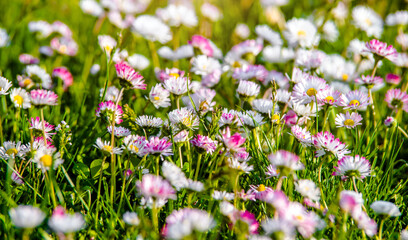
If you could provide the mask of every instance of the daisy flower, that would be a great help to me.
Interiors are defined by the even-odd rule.
[[[163,121],[161,118],[145,115],[143,115],[136,118],[135,122],[139,127],[148,129],[151,128],[156,128],[158,129],[162,127],[163,125]]]
[[[156,109],[160,108],[161,107],[166,108],[170,106],[171,106],[170,100],[169,95],[170,97],[170,92],[164,88],[163,87],[161,83],[159,83],[152,87],[150,92],[149,95],[149,100],[152,102]]]
[[[165,227],[162,232],[164,237],[170,239],[184,239],[190,236],[195,232],[206,232],[216,226],[214,219],[210,214],[203,210],[187,208],[178,210],[174,210],[166,219],[166,223]]]
[[[176,109],[168,113],[169,120],[176,131],[184,129],[190,129],[194,130],[198,128],[199,124],[199,120],[197,115],[191,110],[185,107],[184,107],[180,109]]]
[[[234,34],[235,34],[240,38],[244,40],[248,38],[250,34],[250,30],[248,26],[246,24],[242,23],[238,24],[237,24],[234,30]]]
[[[259,25],[255,27],[255,31],[258,36],[266,40],[272,45],[274,46],[279,45],[279,46],[283,45],[283,42],[280,36],[280,34],[274,31],[267,25]]]
[[[56,67],[58,68],[54,68],[52,73],[52,77],[57,77],[59,78],[63,81],[63,85],[64,91],[67,91],[68,87],[70,87],[73,83],[73,77],[69,70],[65,67]]]
[[[267,46],[263,49],[262,53],[263,57],[264,58],[266,62],[275,63],[284,63],[292,59],[294,59],[295,55],[295,53],[293,49],[289,48],[284,48],[280,46]]]
[[[241,171],[247,174],[251,172],[254,168],[251,164],[250,166],[247,162],[241,162],[234,158],[230,158],[229,160],[228,158],[228,164],[230,168],[235,169],[239,171]]]
[[[181,95],[185,94],[188,90],[187,86],[191,87],[191,83],[190,80],[186,77],[172,77],[164,81],[164,88],[168,90],[170,92],[176,95]]]
[[[124,62],[120,62],[115,65],[117,75],[120,80],[120,83],[122,87],[133,89],[140,89],[145,90],[147,85],[147,84],[144,83],[143,77],[126,63]]]
[[[346,112],[346,114],[341,113],[337,114],[335,119],[335,123],[337,127],[344,127],[350,129],[354,128],[359,125],[362,125],[361,121],[363,119],[359,113],[353,112],[350,115],[350,112]]]
[[[2,147],[0,147],[0,157],[6,160],[7,160],[10,158],[20,157],[20,158],[24,157],[25,153],[24,145],[21,145],[21,142],[5,141]]]
[[[42,120],[38,117],[34,118],[31,118],[30,123],[30,128],[28,129],[33,129],[33,132],[34,136],[38,136],[42,137],[43,135]],[[48,123],[49,122],[44,121],[44,125],[45,137],[49,140],[51,141],[52,136],[56,134],[57,133],[51,133],[51,131],[53,131],[55,127],[55,126]]]
[[[8,35],[6,30],[2,28],[0,28],[0,48],[7,46],[9,43],[9,35]]]
[[[275,103],[271,100],[267,99],[256,99],[252,102],[253,108],[253,109],[261,113],[267,114],[269,116],[272,114],[272,109],[274,109],[273,113],[277,113],[279,110],[279,108],[277,104],[273,104]]]
[[[32,161],[33,162],[37,164],[37,168],[41,169],[44,174],[47,171],[51,168],[55,169],[65,161],[61,158],[61,156],[60,152],[57,152],[57,149],[53,147],[45,147],[43,146],[37,150],[35,155]]]
[[[39,63],[39,59],[29,54],[20,54],[19,57],[19,61],[23,64],[30,65],[34,64],[38,64]]]
[[[394,13],[392,13],[387,16],[385,21],[388,26],[403,25],[401,26],[406,25],[408,24],[408,11],[404,10],[406,11],[401,10]]]
[[[263,82],[269,73],[265,68],[264,66],[260,65],[245,65],[240,68],[235,68],[232,77],[236,79],[243,80],[257,79],[258,80],[262,82]]]
[[[274,167],[273,165],[270,165],[266,168],[265,175],[268,177],[266,178],[277,177],[279,176],[279,170]]]
[[[173,51],[170,47],[164,46],[159,49],[158,50],[157,52],[159,56],[165,59],[171,60],[173,61],[186,58],[190,58],[194,56],[194,48],[190,45],[185,45],[181,46],[177,49]]]
[[[172,187],[168,181],[163,179],[161,176],[157,176],[150,174],[146,174],[145,176],[144,174],[141,181],[137,181],[136,186],[140,194],[144,196],[146,198],[152,197],[156,199],[176,199],[176,192]]]
[[[205,76],[215,71],[216,70],[221,69],[221,66],[218,60],[214,58],[206,56],[207,55],[201,55],[194,57],[192,60],[192,65],[191,72],[193,72],[197,75]]]
[[[371,210],[372,208],[376,214],[381,215],[388,217],[397,217],[401,215],[401,213],[397,206],[393,203],[386,201],[374,201],[370,206]]]
[[[295,47],[299,45],[302,47],[311,47],[317,43],[319,39],[316,26],[310,21],[305,19],[298,19],[294,18],[289,20],[286,25],[286,30],[282,33],[288,42],[290,46]]]
[[[369,90],[370,89],[377,85],[381,85],[383,83],[383,79],[380,77],[376,76],[372,77],[369,75],[366,76],[362,75],[361,78],[359,78],[355,79],[355,82],[362,85],[366,86]]]
[[[354,24],[358,28],[366,32],[367,36],[373,36],[379,38],[381,35],[383,31],[383,21],[381,17],[375,11],[370,8],[366,6],[361,6],[361,5],[353,8],[352,12],[352,16]]]
[[[193,27],[197,25],[198,24],[198,20],[196,15],[194,9],[186,7],[186,6],[181,4],[177,5],[173,4],[169,4],[166,8],[160,8],[156,10],[156,14],[161,20],[169,25],[169,26],[174,27],[178,27],[182,25],[189,27]]]
[[[128,129],[124,127],[120,126],[115,126],[114,129],[114,135],[117,137],[125,137],[131,134],[131,131]],[[108,134],[112,134],[112,126],[108,126],[107,129],[107,131],[110,133]]]
[[[222,13],[216,6],[211,4],[207,2],[206,2],[202,4],[200,9],[203,16],[204,16],[214,22],[215,22],[221,19],[222,17]]]
[[[322,51],[318,50],[314,50],[298,49],[296,52],[295,63],[297,66],[301,66],[307,69],[315,69],[319,68],[326,57],[326,54]]]
[[[118,105],[115,109],[116,104],[112,101],[107,101],[105,102],[101,102],[96,110],[96,115],[97,117],[101,117],[106,116],[106,119],[110,122],[114,120],[117,123],[115,124],[120,124],[123,120],[122,121],[121,117],[123,113],[122,107]],[[113,114],[114,116],[115,119],[113,119]]]
[[[47,89],[51,89],[52,87],[52,81],[50,76],[46,71],[46,70],[37,65],[30,65],[25,68],[24,73],[25,71],[25,77],[21,78],[25,81],[19,81],[19,84],[21,87],[25,87],[28,81],[32,81],[30,82],[38,87],[42,86],[43,88]]]
[[[133,54],[127,58],[127,63],[128,61],[129,65],[136,69],[141,71],[147,68],[150,64],[149,59],[148,59],[144,56],[140,54]]]
[[[311,133],[309,131],[308,132],[306,128],[307,127],[303,128],[297,125],[295,125],[291,127],[291,135],[292,135],[304,146],[311,146],[313,142],[312,139]]]
[[[59,234],[67,234],[76,232],[84,228],[86,223],[84,218],[82,214],[78,213],[70,214],[66,213],[66,211],[63,207],[59,206],[54,209],[52,216],[49,218],[48,222],[48,226],[55,232]]]
[[[47,22],[42,20],[38,20],[40,21],[32,21],[28,23],[28,28],[30,32],[37,32],[41,33],[39,35],[40,38],[45,38],[49,36],[53,31],[52,25]]]
[[[150,137],[150,138],[146,143],[144,150],[147,154],[158,155],[168,156],[173,155],[172,149],[172,145],[171,141],[167,138],[165,137],[161,139],[158,137]]]
[[[51,48],[61,54],[70,56],[74,56],[77,54],[78,50],[78,44],[70,37],[56,37],[51,40],[50,45]]]
[[[213,140],[207,136],[203,136],[199,134],[194,138],[195,139],[190,140],[191,144],[199,149],[206,152],[206,153],[211,154],[217,149],[217,141]]]
[[[397,111],[400,109],[405,110],[403,111],[408,112],[408,95],[404,92],[403,92],[399,89],[389,89],[386,94],[385,97],[384,101],[387,102],[389,108],[390,108]]]
[[[238,118],[237,112],[234,110],[223,109],[218,123],[220,127],[222,127],[226,125],[234,125],[241,124]]]
[[[384,125],[387,127],[389,127],[395,123],[395,119],[392,117],[388,116],[384,121]]]
[[[116,102],[120,92],[119,89],[114,86],[111,86],[107,88],[105,95],[105,101],[109,101]],[[104,88],[101,88],[100,91],[100,97],[102,98],[104,90]],[[121,101],[122,96],[120,96],[121,98],[119,101]]]
[[[210,40],[209,40],[204,37],[200,35],[193,35],[191,41],[188,42],[190,45],[196,48],[200,49],[201,52],[205,55],[211,57],[213,57],[214,53],[214,50],[211,45]]]
[[[322,106],[327,104],[329,106],[337,106],[339,103],[340,98],[342,94],[338,91],[333,88],[334,87],[328,86],[326,88],[322,90],[317,92],[316,96],[317,98],[318,104]]]
[[[397,85],[401,82],[401,76],[396,74],[387,74],[385,78],[386,82],[390,84]]]
[[[102,141],[102,139],[101,138],[97,138],[95,145],[92,145],[95,147],[101,150],[104,154],[109,155],[113,153],[114,154],[120,155],[122,154],[122,150],[121,148],[113,147],[113,149],[109,141]]]
[[[342,180],[346,180],[351,177],[356,177],[356,178],[361,180],[368,176],[370,176],[371,172],[371,166],[369,161],[365,158],[358,155],[354,156],[345,156],[340,160],[337,162],[338,166],[334,168],[337,170],[334,173],[333,171],[333,175],[342,177]]]
[[[146,139],[147,138],[136,135],[127,135],[123,140],[123,144],[122,149],[125,149],[131,153],[134,154],[138,155],[139,157],[143,157],[146,153],[146,151],[144,149],[144,148],[146,144]]]
[[[260,90],[260,86],[257,84],[253,82],[244,80],[241,80],[239,83],[237,90],[238,93],[243,97],[255,97],[259,94]]]
[[[99,45],[106,54],[110,57],[112,50],[116,47],[117,43],[115,39],[108,35],[99,35],[98,37],[98,41]]]
[[[254,128],[264,124],[266,123],[263,120],[263,116],[260,114],[256,112],[251,110],[248,110],[244,112],[239,112],[238,115],[243,125],[245,125]]]
[[[293,171],[300,170],[304,169],[304,165],[300,162],[300,158],[295,154],[284,150],[279,150],[275,153],[271,153],[268,157],[269,160],[273,166],[280,170],[280,173],[286,175]]]
[[[360,209],[364,202],[363,198],[361,193],[354,192],[356,191],[342,190],[344,191],[340,192],[340,198],[339,205],[342,211],[343,210],[345,212],[350,214]]]
[[[9,90],[12,85],[12,84],[9,80],[5,78],[0,76],[0,95],[7,95],[8,93],[7,91]]]
[[[235,197],[234,198],[234,193],[229,193],[225,191],[220,191],[214,190],[212,194],[213,195],[211,195],[214,200],[225,200],[230,201],[234,199]]]
[[[168,41],[172,40],[172,34],[170,30],[170,27],[165,24],[158,18],[154,16],[146,15],[139,15],[132,23],[132,29],[141,35],[148,40],[153,41],[158,41],[163,44],[167,43]]]
[[[340,106],[343,106],[344,109],[363,110],[365,110],[368,105],[370,100],[369,99],[368,94],[363,92],[359,90],[355,90],[342,95],[340,99]]]
[[[104,10],[100,4],[94,0],[81,0],[79,3],[80,8],[81,8],[84,13],[89,14],[93,16],[97,17],[101,16],[104,12]]]
[[[304,197],[317,202],[320,200],[320,191],[319,189],[313,181],[306,179],[302,179],[295,182],[295,190],[301,194]]]
[[[292,94],[288,91],[283,89],[278,89],[274,95],[273,98],[273,100],[277,102],[286,104],[290,101],[291,95]]]
[[[128,212],[128,211],[124,213],[122,218],[125,223],[132,226],[138,226],[140,223],[140,219],[138,217],[136,212]]]
[[[228,128],[226,128],[225,133],[222,134],[222,140],[225,146],[229,152],[235,154],[233,153],[245,152],[245,146],[242,146],[245,142],[247,140],[238,133],[231,135],[230,129]]]
[[[293,100],[299,102],[303,104],[307,104],[311,102],[316,100],[316,94],[326,88],[327,86],[326,82],[322,79],[314,76],[309,76],[308,78],[303,81],[301,81],[294,86],[292,94]]]
[[[44,220],[46,216],[46,214],[40,209],[36,207],[34,207],[30,205],[20,205],[16,207],[9,210],[9,214],[13,225],[19,228],[28,229],[33,229],[40,225]]]
[[[51,91],[49,91],[40,89],[38,90],[33,90],[30,92],[31,102],[34,106],[36,106],[40,108],[45,106],[49,106],[58,105],[57,101],[58,97],[58,95]]]
[[[352,152],[346,148],[348,147],[343,143],[331,133],[327,131],[325,132],[320,132],[313,136],[313,140],[314,146],[318,149],[315,154],[316,154],[315,157],[320,157],[324,155],[325,155],[326,151],[328,151],[332,153],[339,159],[348,154]]]
[[[372,53],[381,59],[384,58],[392,59],[395,57],[396,57],[397,52],[395,48],[391,45],[387,45],[387,43],[382,42],[376,39],[373,39],[371,40],[365,44],[366,49],[362,50],[365,51],[370,52]]]
[[[163,82],[168,79],[171,78],[175,78],[184,77],[185,73],[185,71],[183,71],[177,68],[170,68],[172,69],[167,68],[164,70],[156,70],[155,72],[156,76],[159,81]]]

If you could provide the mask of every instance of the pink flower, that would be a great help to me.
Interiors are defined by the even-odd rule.
[[[279,169],[281,174],[286,175],[290,172],[293,171],[300,170],[304,169],[304,165],[300,162],[300,158],[296,154],[289,152],[285,150],[279,150],[274,153],[271,153],[268,157],[268,158],[273,166]]]
[[[204,37],[200,35],[193,35],[191,41],[187,42],[191,45],[200,49],[203,54],[208,56],[212,58],[213,54],[214,51],[211,45],[209,40]]]
[[[150,141],[147,141],[143,151],[144,151],[148,154],[156,155],[155,154],[166,156],[173,155],[172,150],[172,143],[167,138],[163,138],[161,139],[158,137],[152,137],[148,140]]]
[[[41,90],[33,90],[30,92],[32,104],[36,106],[41,107],[49,105],[57,105],[58,95],[51,91],[44,90],[40,89]]]
[[[170,69],[166,68],[165,70],[158,70],[155,72],[156,76],[156,77],[159,81],[163,82],[168,79],[173,77],[177,78],[182,77],[184,76],[185,72],[176,68],[172,68]]]
[[[225,146],[230,153],[243,152],[247,151],[246,150],[245,147],[241,147],[241,145],[245,143],[246,139],[239,134],[240,133],[235,133],[235,134],[231,136],[231,133],[229,128],[228,127],[223,135],[222,133],[222,140]]]
[[[161,176],[156,176],[151,174],[147,174],[143,176],[141,181],[137,181],[136,186],[137,187],[140,194],[147,198],[152,197],[156,199],[176,199],[176,192],[172,187],[168,181],[163,179]]]
[[[387,74],[385,79],[387,83],[397,85],[401,82],[401,76],[400,76],[396,74]]]
[[[354,191],[343,190],[340,194],[340,199],[339,204],[341,209],[345,212],[346,212],[350,214],[355,211],[360,209],[363,203],[364,202],[361,194]]]
[[[388,103],[388,107],[392,109],[397,111],[401,109],[405,111],[406,112],[408,112],[408,94],[407,94],[399,89],[391,89],[387,91],[384,101]]]
[[[376,76],[372,77],[369,75],[365,75],[367,76],[362,75],[361,78],[354,79],[356,83],[364,85],[368,87],[368,88],[372,88],[373,86],[382,84],[383,82],[383,78]]]
[[[395,121],[395,119],[393,117],[389,116],[384,120],[384,125],[388,127],[390,127]]]
[[[269,73],[263,65],[245,65],[241,68],[235,68],[232,77],[239,80],[245,80],[256,79],[262,82],[265,80]]]
[[[32,64],[37,64],[39,63],[39,59],[29,54],[20,54],[19,57],[19,61],[23,64],[31,65]]]
[[[285,123],[288,127],[290,127],[296,124],[298,119],[298,117],[296,113],[292,110],[290,110],[284,115],[283,119]]]
[[[375,39],[370,40],[372,41],[366,42],[366,48],[364,51],[370,52],[380,57],[384,57],[390,59],[395,58],[397,53],[396,49],[391,45],[386,45],[388,44]]]
[[[211,154],[216,150],[217,146],[217,141],[213,140],[207,136],[203,136],[198,134],[195,139],[190,140],[190,141],[192,144],[193,145],[201,149],[202,149],[208,153]]]
[[[112,101],[106,101],[100,103],[98,108],[96,111],[96,116],[99,117],[106,116],[106,119],[109,121],[113,121],[113,116],[114,114],[114,119],[116,123],[116,124],[120,124],[123,120],[122,121],[121,117],[123,113],[121,106],[117,105],[119,106],[115,107],[116,104]]]
[[[64,91],[67,91],[68,87],[72,85],[73,83],[73,77],[69,70],[65,67],[58,67],[53,69],[52,77],[57,77],[63,80],[63,85]]]
[[[121,81],[120,82],[123,87],[134,89],[141,89],[145,90],[147,85],[144,82],[143,77],[125,62],[120,62],[115,65],[116,71],[118,77]]]
[[[234,224],[239,220],[246,223],[248,226],[248,233],[252,235],[254,234],[258,234],[259,223],[256,219],[255,215],[250,212],[245,210],[246,211],[237,211],[231,216],[231,220],[233,223]]]
[[[360,180],[363,179],[371,174],[371,167],[370,163],[365,157],[361,157],[359,155],[353,156],[345,156],[340,160],[339,160],[337,164],[336,171],[332,174],[336,176],[341,176],[342,180],[346,180],[351,177],[355,177]]]
[[[77,44],[72,38],[68,37],[56,37],[52,39],[50,43],[51,48],[55,50],[61,54],[70,56],[74,56],[77,54],[78,50],[78,46]]]
[[[30,123],[30,129],[31,129],[35,130],[33,132],[34,136],[38,136],[43,137],[43,133],[42,130],[43,130],[42,126],[42,122],[39,117],[35,117],[37,118],[31,118]],[[52,135],[54,135],[57,133],[52,133],[50,132],[54,130],[54,125],[52,125],[49,123],[45,121],[44,120],[44,125],[45,135],[46,139],[51,141],[52,139],[51,140]]]
[[[315,157],[319,157],[325,155],[327,150],[328,151],[332,153],[336,156],[336,157],[340,159],[345,155],[351,152],[351,151],[347,149],[347,146],[343,143],[331,133],[327,131],[325,132],[320,132],[313,136],[313,142],[315,146],[317,149]]]

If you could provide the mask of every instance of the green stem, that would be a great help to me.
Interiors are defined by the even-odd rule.
[[[181,146],[182,148],[181,143],[178,148],[179,155],[180,161],[181,170],[183,168],[183,164],[182,151]]]
[[[197,166],[195,174],[195,178],[193,179],[197,180],[200,167],[202,156],[202,154],[200,154],[198,155]]]
[[[153,221],[154,232],[157,237],[158,240],[159,238],[159,234],[158,217],[158,213],[156,205],[156,199],[153,199],[152,213]]]
[[[122,182],[122,186],[120,199],[118,208],[117,213],[117,215],[119,215],[122,204],[125,188],[126,180],[126,175],[124,171],[127,171],[128,167],[129,169],[130,159],[128,159],[125,169],[123,172]]]
[[[148,39],[148,43],[150,50],[150,51],[152,55],[152,59],[154,68],[153,70],[158,69],[160,69],[160,64],[158,55],[155,47],[155,43],[149,40]]]
[[[47,141],[45,131],[45,123],[43,109],[42,107],[40,110],[42,125],[42,129],[43,135],[44,145],[47,146]]]
[[[103,102],[105,98],[106,93],[109,80],[109,70],[110,60],[110,56],[109,58],[107,54],[105,55],[106,57],[106,79],[104,85],[104,90],[101,100],[101,102]]]
[[[96,230],[97,228],[98,218],[100,202],[99,199],[100,199],[100,195],[102,180],[103,171],[104,165],[106,158],[106,156],[105,155],[102,161],[100,173],[98,185],[98,189],[96,202],[97,202],[96,210],[95,221],[96,219],[95,225]]]
[[[159,173],[160,159],[160,155],[159,154],[156,158],[156,174],[158,177]]]
[[[379,231],[379,235],[378,239],[381,240],[382,240],[382,233],[384,222],[384,218],[383,218],[380,223]]]
[[[321,172],[324,161],[321,161],[319,165],[318,176],[319,186],[321,194],[322,201],[325,207],[326,208],[327,208],[327,204],[326,204],[322,186],[322,181],[321,177],[322,173]]]

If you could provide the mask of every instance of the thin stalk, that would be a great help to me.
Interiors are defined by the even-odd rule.
[[[353,187],[356,192],[359,192],[356,186],[356,183],[354,175],[352,178]]]
[[[321,172],[324,161],[321,161],[319,165],[318,175],[319,189],[320,187],[321,196],[323,203],[325,207],[326,208],[327,208],[327,204],[326,204],[322,186],[321,174],[322,174]]]
[[[403,134],[405,138],[408,138],[408,135],[404,129],[403,129],[399,126],[398,125],[398,130]]]
[[[180,166],[182,170],[183,167],[183,163],[182,152],[181,145],[179,145],[178,149],[180,161]]]
[[[276,190],[279,191],[280,191],[282,186],[283,180],[283,176],[280,176],[277,183]]]
[[[126,182],[126,175],[123,171],[122,180],[123,178],[122,182],[122,186],[120,199],[118,208],[117,213],[117,215],[119,215],[122,204],[125,188]],[[126,172],[129,167],[130,161],[130,159],[128,159],[125,169]]]
[[[106,93],[109,80],[109,73],[110,57],[107,55],[109,54],[104,55],[106,56],[106,69],[107,67],[106,74],[106,78],[104,86],[104,90],[101,101],[102,102],[104,101]]]
[[[148,44],[150,49],[151,55],[152,53],[152,58],[154,69],[154,70],[156,69],[160,69],[160,64],[158,55],[155,47],[155,43],[149,40],[148,39]]]
[[[381,240],[382,240],[382,234],[384,222],[384,218],[383,218],[380,223],[379,231],[379,235],[378,239]]]
[[[159,154],[156,158],[156,174],[158,177],[159,173],[160,159],[160,155]]]
[[[47,186],[50,188],[48,189],[51,193],[51,198],[54,208],[57,207],[57,204],[54,190],[53,183],[51,180],[49,174],[48,176],[48,172],[45,172],[46,182],[47,180]]]
[[[202,156],[202,154],[200,154],[198,155],[197,166],[194,179],[197,180],[200,167]]]
[[[44,145],[47,146],[47,143],[45,131],[45,122],[44,117],[43,108],[41,108],[40,111],[42,123],[42,129],[43,135]]]
[[[158,213],[156,205],[156,199],[153,199],[152,213],[153,221],[154,232],[157,237],[159,236],[159,232],[158,219]]]
[[[100,200],[99,202],[100,196],[101,187],[102,181],[103,169],[106,158],[106,156],[104,156],[103,160],[102,160],[100,176],[99,175],[98,189],[96,202],[97,202],[96,210],[96,214],[95,218],[96,220],[95,224],[95,228],[97,228],[98,216],[99,212]]]

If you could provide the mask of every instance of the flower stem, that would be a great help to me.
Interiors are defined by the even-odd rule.
[[[200,154],[198,155],[197,166],[195,174],[195,178],[193,179],[197,180],[200,167],[202,156],[202,154]]]
[[[99,212],[100,200],[99,202],[100,197],[101,185],[102,181],[103,169],[106,158],[106,156],[105,156],[102,161],[99,179],[98,188],[97,196],[96,203],[97,201],[95,220],[96,218],[95,227],[96,228],[97,228],[98,216]]]
[[[109,80],[109,69],[110,59],[106,53],[105,57],[106,55],[106,78],[104,86],[104,90],[101,101],[102,102],[104,101],[106,93]]]
[[[156,239],[159,239],[159,234],[158,217],[158,213],[156,205],[156,199],[153,199],[152,213],[153,221],[154,232],[157,237]]]
[[[159,58],[157,54],[156,48],[155,47],[155,43],[152,41],[148,40],[148,44],[150,49],[151,55],[152,53],[152,58],[154,69],[155,71],[156,67],[158,69],[160,69],[160,65]]]
[[[319,186],[321,194],[322,201],[325,207],[326,208],[327,208],[327,204],[326,204],[322,186],[321,172],[323,164],[324,161],[321,161],[319,165],[318,176]]]
[[[183,164],[182,153],[181,144],[178,149],[179,153],[180,163],[180,167],[183,168]]]
[[[47,146],[47,143],[45,131],[45,123],[43,109],[42,107],[40,110],[42,125],[42,129],[43,135],[44,145]]]
[[[159,154],[156,158],[156,174],[158,177],[159,174],[159,170],[160,160],[160,156]]]
[[[382,233],[384,222],[384,218],[383,218],[380,223],[379,231],[379,235],[378,239],[381,240],[382,240]]]

